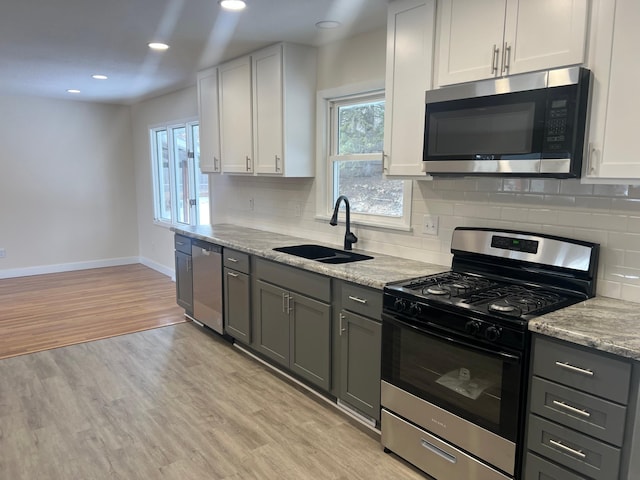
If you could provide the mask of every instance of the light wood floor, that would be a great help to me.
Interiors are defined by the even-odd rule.
[[[344,415],[284,381],[265,367],[214,334],[207,334],[192,322],[0,360],[0,478],[13,480],[192,479],[265,480],[367,479],[425,479],[422,475],[396,457],[382,452],[379,440],[353,426]]]
[[[82,342],[184,322],[184,311],[175,304],[175,283],[168,277],[140,264],[122,266],[7,279],[0,280],[0,358],[4,358]]]

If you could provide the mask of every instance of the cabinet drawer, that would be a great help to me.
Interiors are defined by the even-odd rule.
[[[596,351],[590,351],[567,343],[550,340],[536,336],[534,350],[533,374],[623,404],[628,403],[628,397],[631,367],[630,363],[610,357]]]
[[[382,304],[382,292],[377,290],[353,284],[343,283],[341,291],[341,302],[342,308],[377,320],[381,320]]]
[[[331,298],[330,278],[325,276],[282,264],[261,259],[256,259],[255,264],[255,270],[254,274],[257,279],[261,279],[289,290],[297,292],[326,302],[330,302]]]
[[[525,471],[524,480],[585,480],[585,478],[569,471],[529,452],[526,457]]]
[[[182,252],[186,254],[191,255],[191,238],[178,234],[174,234],[174,246],[175,250]]]
[[[532,381],[531,400],[531,411],[539,415],[589,435],[608,442],[618,446],[622,445],[625,423],[626,407],[549,381],[535,376]]]
[[[225,267],[230,268],[237,271],[248,274],[250,273],[249,258],[249,254],[235,250],[226,248],[223,251],[223,263]]]
[[[619,449],[567,428],[530,414],[527,444],[529,449],[558,463],[597,480],[609,480],[618,478],[620,455]]]

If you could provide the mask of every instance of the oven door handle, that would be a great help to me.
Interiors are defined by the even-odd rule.
[[[402,327],[416,330],[426,335],[437,338],[446,342],[452,343],[467,349],[471,349],[482,352],[490,356],[497,357],[510,360],[514,362],[521,362],[521,356],[502,351],[497,351],[475,345],[471,345],[462,341],[456,339],[442,334],[416,327],[384,313],[382,315],[383,323],[386,321],[391,323],[398,324]]]

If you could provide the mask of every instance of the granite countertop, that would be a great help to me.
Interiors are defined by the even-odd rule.
[[[640,361],[640,304],[606,297],[596,297],[580,303],[552,312],[529,321],[529,330],[535,332],[624,357]]]
[[[203,240],[292,266],[381,290],[388,283],[448,271],[451,267],[432,264],[354,249],[354,252],[370,255],[373,259],[344,264],[326,264],[275,251],[272,248],[305,244],[317,244],[341,249],[338,246],[313,240],[238,226],[231,224],[218,224],[211,226],[183,227],[172,227],[173,231],[190,237]]]

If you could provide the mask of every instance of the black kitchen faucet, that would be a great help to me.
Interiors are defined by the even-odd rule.
[[[357,242],[357,238],[350,230],[350,206],[347,196],[342,195],[337,198],[334,208],[333,214],[331,218],[330,223],[332,226],[336,226],[338,222],[337,221],[338,214],[341,201],[344,201],[345,205],[346,215],[346,230],[344,240],[344,250],[352,250],[352,244]]]

